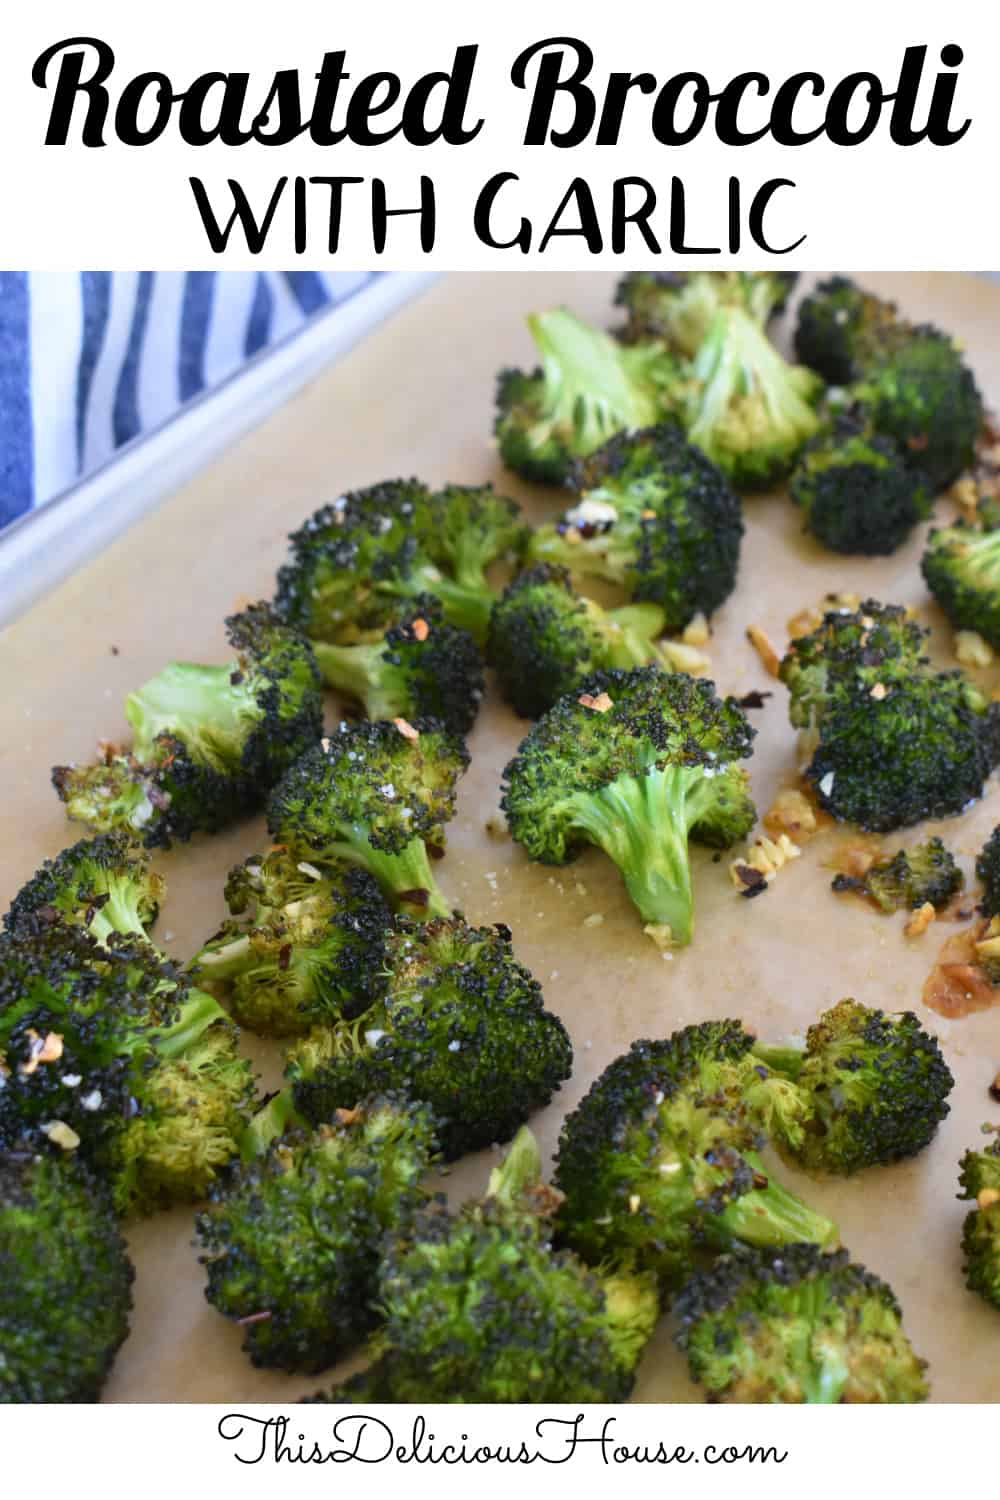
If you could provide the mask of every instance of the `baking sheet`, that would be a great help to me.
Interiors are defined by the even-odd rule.
[[[5,904],[38,864],[85,831],[67,823],[47,777],[52,763],[91,757],[97,739],[124,736],[123,696],[171,658],[225,660],[222,618],[243,602],[270,594],[287,533],[318,505],[345,489],[395,475],[418,474],[429,482],[495,480],[539,519],[559,509],[559,497],[506,476],[489,446],[495,374],[502,364],[534,363],[524,314],[561,301],[607,325],[613,279],[603,275],[460,275],[440,283],[0,636],[0,903]],[[550,1153],[562,1119],[610,1059],[640,1036],[660,1036],[697,1019],[735,1015],[769,1039],[802,1031],[820,1010],[847,994],[889,1009],[920,1008],[922,982],[949,927],[940,922],[918,941],[903,938],[901,917],[888,918],[830,894],[828,861],[843,832],[817,836],[760,900],[741,901],[707,851],[694,853],[697,931],[692,948],[663,957],[644,936],[612,866],[595,851],[562,871],[530,865],[517,847],[486,832],[502,769],[526,727],[492,695],[471,738],[472,766],[462,785],[439,883],[472,922],[506,921],[518,954],[542,982],[548,1004],[570,1028],[576,1051],[575,1075],[533,1126]],[[949,1116],[930,1149],[914,1161],[841,1183],[816,1184],[782,1166],[784,1177],[840,1223],[844,1244],[897,1289],[913,1344],[929,1361],[933,1401],[963,1402],[1000,1400],[1000,1315],[965,1290],[960,1273],[959,1229],[968,1205],[956,1201],[956,1161],[984,1120],[1000,1114],[986,1092],[1000,1062],[1000,1009],[950,1022],[922,1013],[940,1036],[958,1082]],[[793,506],[778,496],[749,499],[739,590],[713,620],[712,673],[723,692],[775,688],[764,710],[751,715],[760,732],[750,770],[761,812],[794,770],[795,737],[788,724],[784,689],[767,678],[743,631],[754,621],[783,649],[788,618],[829,591],[845,589],[919,607],[947,655],[951,632],[928,602],[918,571],[922,533],[888,561],[837,559],[803,536]],[[331,1381],[254,1370],[240,1350],[240,1334],[207,1305],[192,1240],[192,1211],[180,1210],[135,1225],[129,1235],[138,1273],[133,1328],[106,1391],[108,1401],[290,1401]],[[962,339],[988,399],[1000,406],[1000,289],[960,274],[860,276],[916,319],[932,319]],[[263,845],[262,820],[156,857],[171,887],[157,928],[160,944],[187,958],[223,918],[222,879],[230,866]],[[644,1361],[634,1400],[700,1401],[664,1321]],[[992,783],[983,802],[960,818],[936,825],[971,874],[973,856],[1000,815],[1000,790]],[[448,1186],[456,1199],[480,1190],[492,1160],[488,1151],[453,1167]],[[279,1081],[278,1049],[250,1039],[266,1087]],[[1000,667],[979,676],[1000,684]]]

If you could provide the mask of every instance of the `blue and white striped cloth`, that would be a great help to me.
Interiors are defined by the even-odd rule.
[[[184,273],[98,272],[77,273],[0,272],[0,530],[103,464],[120,446],[162,424],[185,402],[220,383],[268,346],[285,338],[314,314],[357,293],[380,273],[262,272],[193,271]]]

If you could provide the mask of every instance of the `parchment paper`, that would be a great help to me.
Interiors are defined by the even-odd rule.
[[[413,472],[431,482],[492,480],[524,502],[532,519],[555,513],[559,496],[523,485],[500,469],[490,443],[494,379],[503,364],[535,363],[523,320],[525,313],[562,301],[607,326],[613,278],[601,275],[453,275],[406,309],[0,637],[0,901],[4,905],[40,862],[85,832],[67,822],[48,780],[51,764],[91,757],[97,739],[124,736],[123,697],[170,659],[225,660],[222,618],[242,602],[270,595],[287,533],[318,505],[350,487]],[[784,1177],[840,1223],[845,1245],[898,1291],[912,1342],[929,1361],[934,1401],[1000,1400],[1000,1316],[963,1288],[959,1237],[966,1206],[956,1200],[956,1161],[983,1121],[1000,1114],[986,1092],[1000,1062],[1000,1009],[949,1023],[921,1010],[921,985],[950,926],[939,922],[920,940],[905,940],[902,917],[886,918],[831,894],[828,860],[843,832],[818,836],[760,900],[742,901],[705,850],[695,854],[697,933],[692,948],[665,959],[644,936],[612,866],[595,851],[561,872],[530,865],[518,848],[485,832],[503,766],[527,728],[493,696],[479,719],[439,882],[473,922],[507,921],[519,956],[541,979],[548,1004],[565,1019],[576,1047],[575,1076],[533,1126],[549,1153],[563,1117],[609,1060],[639,1036],[658,1036],[700,1018],[735,1015],[770,1039],[802,1031],[820,1010],[847,994],[889,1009],[915,1007],[939,1034],[958,1081],[951,1112],[932,1147],[913,1162],[841,1183],[815,1183],[782,1167]],[[761,812],[795,767],[785,690],[767,678],[743,631],[756,621],[783,650],[788,618],[829,591],[843,589],[920,606],[948,660],[952,633],[929,602],[918,574],[921,536],[886,562],[839,559],[803,537],[796,511],[785,497],[750,498],[739,589],[713,621],[712,672],[722,690],[775,689],[765,709],[751,715],[760,732],[750,773]],[[107,1388],[110,1401],[289,1401],[332,1381],[255,1371],[240,1350],[240,1334],[207,1305],[192,1240],[192,1211],[176,1211],[135,1225],[129,1234],[138,1270],[133,1328]],[[1000,290],[966,275],[876,275],[860,278],[918,319],[931,318],[963,339],[987,396],[1000,405]],[[226,870],[265,841],[261,820],[157,857],[171,889],[157,929],[160,943],[186,959],[224,916],[222,885]],[[638,1401],[699,1401],[664,1321],[643,1365]],[[1000,812],[997,786],[964,817],[937,826],[967,868]],[[448,1182],[456,1199],[480,1190],[492,1159],[488,1151],[455,1166]],[[247,1039],[268,1087],[279,1081],[278,1049]],[[980,675],[1000,683],[999,667]]]

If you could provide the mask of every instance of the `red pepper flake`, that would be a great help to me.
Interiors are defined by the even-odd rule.
[[[580,705],[595,712],[606,713],[613,707],[613,701],[605,690],[596,695],[585,693],[578,698]]]
[[[429,626],[426,620],[421,617],[418,617],[411,622],[411,630],[416,640],[422,642],[426,640],[429,634]]]
[[[266,1310],[242,1317],[235,1320],[237,1326],[244,1327],[270,1320],[272,1316],[272,1310]]]
[[[906,445],[912,452],[922,452],[926,450],[929,444],[929,437],[927,433],[911,435],[906,441]]]
[[[392,722],[399,733],[406,739],[412,742],[418,741],[420,737],[420,732],[404,718],[398,717],[392,720]]]

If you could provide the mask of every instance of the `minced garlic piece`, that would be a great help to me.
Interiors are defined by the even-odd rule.
[[[984,1211],[993,1206],[1000,1201],[1000,1191],[994,1188],[988,1187],[982,1189],[977,1196],[977,1204],[980,1210]]]
[[[768,832],[777,838],[784,833],[801,840],[815,833],[818,825],[815,808],[799,788],[788,788],[780,792],[763,818],[763,823]]]
[[[936,918],[936,910],[930,901],[924,903],[914,914],[906,925],[905,932],[907,937],[916,937],[922,935],[928,927]]]
[[[683,641],[665,640],[660,643],[661,648],[675,671],[695,675],[708,672],[711,667],[711,659],[693,645]]]
[[[613,706],[613,701],[605,690],[595,696],[588,693],[582,694],[577,701],[586,708],[601,713],[607,713]]]
[[[404,718],[397,717],[392,720],[394,726],[403,737],[411,741],[418,741],[421,733]]]
[[[762,628],[756,625],[752,625],[747,628],[747,636],[756,651],[766,671],[773,677],[777,677],[779,672],[781,658],[773,644]]]
[[[685,628],[682,634],[682,639],[685,644],[693,646],[698,646],[706,644],[710,638],[710,631],[706,617],[703,612],[697,612]]]
[[[956,632],[954,638],[954,649],[956,657],[962,665],[973,667],[989,667],[994,659],[994,651],[978,632],[964,629]]]
[[[747,876],[748,870],[762,877],[769,884],[786,863],[800,857],[802,850],[783,832],[776,840],[764,835],[759,835],[748,848],[746,855],[731,862],[729,867],[730,877],[735,887],[742,892],[759,888],[760,882]]]

